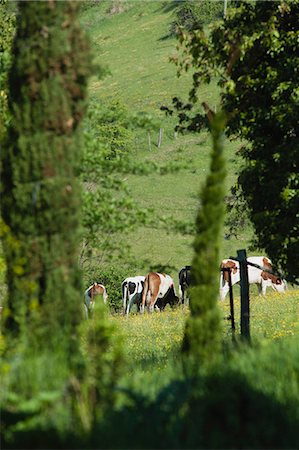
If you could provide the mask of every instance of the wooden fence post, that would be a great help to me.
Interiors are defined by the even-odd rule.
[[[246,250],[237,250],[237,260],[239,261],[240,269],[240,283],[241,305],[241,336],[248,341],[250,341],[250,320],[249,297],[249,285],[248,278],[247,259]]]
[[[158,141],[158,145],[157,145],[159,149],[161,147],[163,134],[163,129],[161,128],[160,127]]]

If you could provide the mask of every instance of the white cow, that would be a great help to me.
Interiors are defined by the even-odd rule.
[[[267,287],[270,287],[278,292],[284,292],[287,286],[286,281],[279,277],[264,270],[273,271],[271,260],[264,256],[256,256],[252,257],[248,257],[247,261],[258,265],[262,269],[248,265],[248,278],[249,284],[257,284],[259,293],[266,294]],[[230,259],[226,259],[221,262],[221,268],[231,268],[231,277],[232,285],[240,282],[240,270],[238,262]],[[229,273],[221,271],[220,278],[220,299],[224,300],[229,290]]]
[[[136,303],[138,310],[138,305],[141,301],[141,297],[144,284],[145,276],[136,276],[134,277],[130,277],[125,279],[122,283],[122,291],[123,309],[123,313],[128,315],[134,303]]]

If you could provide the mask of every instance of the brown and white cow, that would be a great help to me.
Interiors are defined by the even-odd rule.
[[[99,283],[95,282],[88,288],[86,290],[84,294],[84,304],[86,315],[88,318],[90,312],[93,310],[94,306],[95,297],[102,294],[104,303],[106,303],[108,297],[106,289],[104,285]]]
[[[259,268],[248,265],[248,278],[249,284],[257,284],[259,293],[266,294],[266,290],[269,286],[277,292],[284,292],[286,289],[286,281],[279,277],[267,271],[273,271],[272,263],[270,259],[264,256],[255,256],[253,257],[248,257],[247,261],[257,265],[262,268]],[[240,282],[240,271],[238,262],[230,259],[226,259],[221,262],[221,269],[226,268],[231,268],[231,277],[232,285]],[[220,299],[224,300],[229,290],[229,273],[226,271],[221,271],[220,278]]]
[[[143,313],[145,308],[145,303],[151,313],[155,307],[161,310],[163,310],[168,302],[172,306],[179,303],[179,298],[176,296],[173,279],[168,275],[162,273],[150,272],[145,276],[144,286],[142,294],[142,299],[140,308],[140,312]]]

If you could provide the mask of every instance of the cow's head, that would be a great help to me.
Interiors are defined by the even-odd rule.
[[[283,279],[274,274],[264,271],[261,272],[262,279],[266,281],[269,286],[270,286],[276,291],[281,293],[286,291],[287,287],[287,283],[286,280]],[[272,271],[272,267],[271,265],[271,269]]]
[[[280,293],[285,292],[287,288],[287,283],[284,279],[277,277],[276,276],[274,280],[272,280],[272,285],[273,289]]]
[[[180,301],[179,297],[175,295],[171,295],[169,299],[169,303],[171,307],[175,306],[179,306],[178,305]]]
[[[238,270],[238,267],[235,261],[228,259],[227,260],[223,260],[221,264],[220,269],[226,269],[222,271],[223,275],[223,280],[226,282],[228,282],[229,278],[229,274],[227,269],[231,269],[230,270],[231,272],[231,274],[235,274]]]

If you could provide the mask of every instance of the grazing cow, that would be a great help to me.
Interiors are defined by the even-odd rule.
[[[186,294],[187,294],[187,290],[189,287],[191,283],[191,266],[185,266],[180,270],[179,275],[179,293],[181,298],[182,304],[186,303],[187,304],[189,303],[189,299]]]
[[[272,271],[272,263],[269,258],[262,256],[257,256],[255,257],[248,257],[247,261],[257,265],[262,268],[259,268],[248,265],[248,278],[249,284],[257,284],[259,293],[266,294],[267,287],[271,286],[276,292],[284,292],[286,289],[286,281],[279,277],[267,271]],[[232,285],[240,282],[240,271],[238,262],[230,259],[226,259],[221,262],[221,268],[231,268],[231,275]],[[229,290],[229,274],[227,271],[221,272],[220,279],[220,299],[224,300]]]
[[[142,300],[140,310],[141,314],[144,312],[145,304],[146,303],[149,310],[151,313],[153,311],[155,306],[162,310],[164,309],[167,303],[168,303],[172,306],[179,302],[179,298],[177,297],[175,292],[173,279],[169,275],[153,272],[149,272],[145,278],[144,284],[144,288],[142,294]]]
[[[127,278],[122,282],[121,288],[122,287],[123,312],[123,313],[128,315],[133,305],[136,304],[138,310],[141,302],[142,292],[144,284],[145,276],[137,276],[133,277]]]
[[[105,286],[99,283],[95,282],[87,289],[86,290],[84,294],[84,305],[86,313],[87,318],[88,317],[90,312],[93,310],[94,306],[94,300],[96,296],[101,295],[103,296],[103,300],[106,304],[108,296],[107,293]]]

